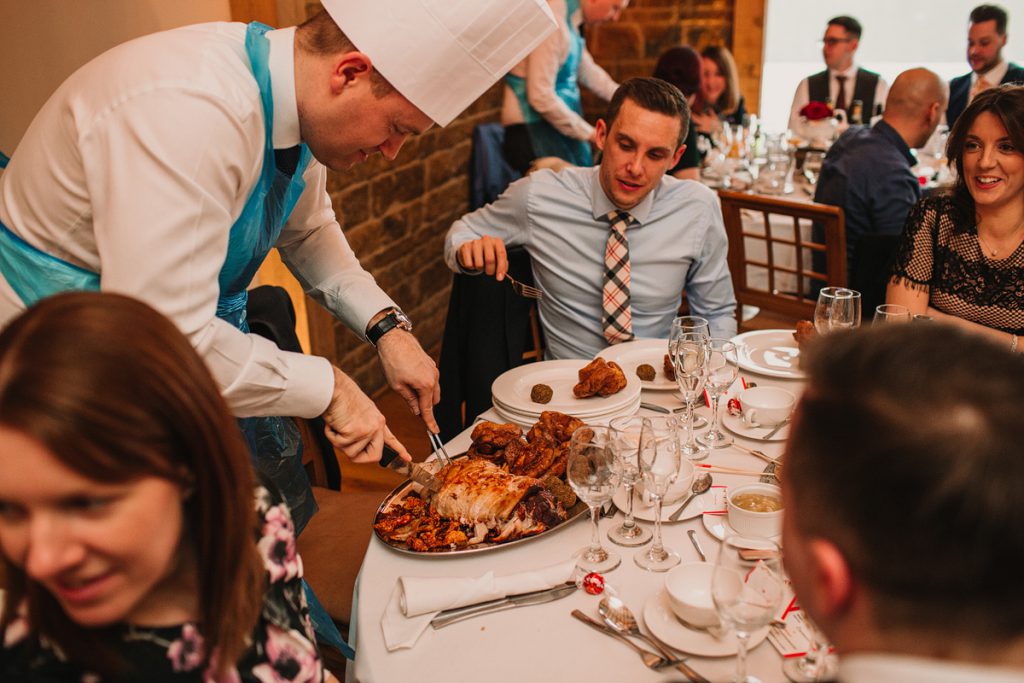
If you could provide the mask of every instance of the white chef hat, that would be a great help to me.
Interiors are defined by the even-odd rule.
[[[544,0],[321,0],[324,8],[357,48],[369,55],[376,69],[404,96],[440,126],[445,126],[539,44],[558,25]]]

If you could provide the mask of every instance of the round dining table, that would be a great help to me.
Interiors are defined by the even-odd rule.
[[[375,537],[370,540],[355,591],[351,636],[357,657],[347,670],[346,680],[364,683],[390,683],[402,681],[486,681],[490,683],[634,681],[687,681],[687,675],[675,669],[652,670],[645,667],[639,656],[625,645],[589,627],[570,615],[577,609],[598,620],[599,597],[580,590],[561,600],[488,614],[435,630],[429,626],[411,648],[387,650],[380,621],[400,577],[479,577],[490,572],[501,575],[533,570],[564,562],[589,543],[591,531],[587,513],[544,534],[513,545],[477,552],[418,556],[396,550]],[[647,572],[635,564],[633,556],[649,547],[628,548],[611,545],[606,533],[623,520],[623,513],[599,520],[602,544],[622,556],[621,564],[603,577],[636,616],[642,631],[651,633],[643,617],[649,602],[660,601],[666,574]],[[710,562],[715,562],[720,545],[699,516],[663,525],[664,544],[679,553],[683,563],[701,561],[686,532],[693,529]],[[748,671],[766,683],[785,681],[780,654],[766,638],[749,651]],[[689,655],[686,663],[710,681],[730,681],[736,668],[735,656],[711,657]],[[698,463],[762,471],[767,462],[731,446],[716,450]],[[740,376],[747,384],[782,387],[799,396],[802,380],[760,374],[741,367]],[[782,454],[784,441],[759,439],[769,429],[744,430],[744,437],[734,435],[738,443],[776,457]],[[682,405],[675,391],[643,391],[642,401],[674,409]],[[714,484],[732,486],[758,481],[758,476],[714,473]],[[471,427],[445,445],[452,456],[465,451],[470,444]],[[702,402],[697,412],[711,420],[710,411]],[[501,422],[491,409],[480,418]],[[730,389],[733,396],[742,385],[739,378]],[[655,415],[653,411],[641,407],[640,414]],[[665,516],[677,507],[665,505]]]

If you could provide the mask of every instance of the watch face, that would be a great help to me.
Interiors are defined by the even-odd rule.
[[[394,317],[398,326],[411,332],[412,326],[411,321],[406,314],[400,310],[396,309],[393,312]]]

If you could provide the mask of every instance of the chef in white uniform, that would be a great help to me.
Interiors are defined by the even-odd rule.
[[[438,397],[437,370],[411,333],[408,320],[361,266],[339,227],[325,185],[327,169],[343,170],[378,152],[393,160],[406,139],[436,124],[446,125],[556,27],[543,0],[322,0],[326,11],[299,27],[277,30],[256,24],[224,23],[195,25],[142,37],[114,48],[82,67],[58,88],[33,121],[0,178],[0,325],[43,296],[67,289],[102,289],[137,296],[169,316],[187,335],[209,365],[231,408],[240,417],[324,415],[332,442],[355,461],[377,460],[385,442],[408,456],[386,426],[382,415],[350,378],[323,358],[281,351],[269,341],[247,333],[244,291],[269,249],[275,246],[308,293],[357,333],[376,345],[387,380],[435,432],[432,408]],[[240,420],[254,451],[281,437],[281,424]],[[294,512],[313,501],[298,502],[281,482]],[[286,442],[270,448],[290,450]]]

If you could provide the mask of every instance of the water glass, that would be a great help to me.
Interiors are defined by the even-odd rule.
[[[837,658],[831,651],[831,647],[826,638],[808,616],[806,612],[801,612],[800,615],[809,635],[808,651],[801,657],[797,657],[784,660],[783,665],[783,672],[789,680],[795,683],[814,683],[818,681],[834,680],[837,674],[838,664]]]
[[[784,580],[781,565],[781,550],[777,544],[765,538],[733,535],[724,539],[712,576],[712,598],[721,622],[736,632],[738,643],[737,666],[734,680],[738,683],[760,683],[759,679],[746,676],[746,654],[751,633],[769,624],[781,605],[784,589]]]
[[[815,186],[820,174],[825,156],[824,152],[816,150],[807,151],[802,165],[803,175],[811,186]]]
[[[874,325],[894,323],[902,323],[911,322],[911,314],[909,309],[905,306],[894,304],[883,304],[876,307],[873,320]]]
[[[702,395],[707,378],[709,352],[710,354],[709,337],[700,332],[689,332],[673,327],[669,343],[669,354],[673,363],[676,381],[686,408],[687,440],[681,449],[682,454],[690,460],[698,460],[707,457],[709,451],[698,443],[694,436],[694,421],[695,401]]]
[[[817,331],[820,335],[825,335],[831,332],[859,327],[861,320],[861,293],[847,288],[837,287],[825,287],[820,290],[814,313],[814,324]]]
[[[689,488],[692,481],[694,467],[689,461],[680,458],[679,425],[677,418],[672,416],[643,418],[639,438],[638,456],[644,489],[655,504],[655,525],[653,542],[649,549],[634,556],[635,564],[646,570],[656,572],[666,571],[680,562],[680,556],[673,550],[663,546],[661,531],[661,521],[663,500],[669,489],[681,475],[684,479],[684,488]]]
[[[608,532],[608,538],[614,543],[622,546],[633,547],[645,544],[653,538],[650,530],[637,524],[633,516],[633,507],[634,503],[633,490],[635,485],[640,479],[640,460],[639,451],[643,422],[643,418],[636,416],[625,416],[612,419],[609,424],[612,431],[613,445],[619,470],[620,482],[624,489],[626,499],[625,518],[622,524]]]
[[[712,450],[729,446],[734,442],[733,438],[721,431],[720,399],[734,382],[738,375],[738,350],[736,344],[726,339],[711,338],[708,343],[710,344],[706,385],[712,400],[712,428],[696,440]]]
[[[592,523],[591,544],[576,553],[577,564],[583,571],[604,573],[616,568],[621,562],[620,555],[602,548],[598,527],[600,509],[612,496],[619,483],[619,472],[613,447],[611,431],[609,427],[584,425],[574,432],[570,441],[566,474],[567,481],[580,500],[587,504],[590,510]]]

